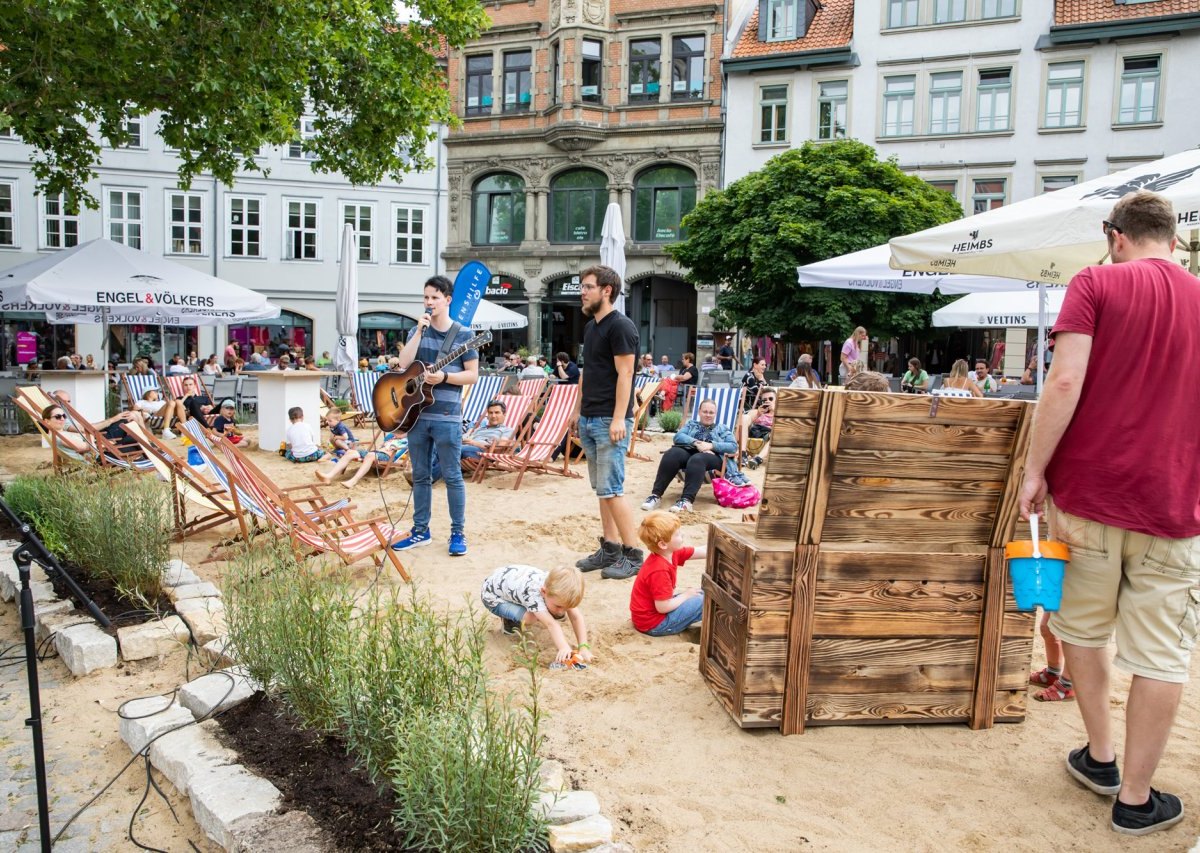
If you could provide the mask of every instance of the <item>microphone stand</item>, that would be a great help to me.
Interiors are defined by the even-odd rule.
[[[22,534],[23,542],[13,553],[13,559],[18,569],[20,584],[20,617],[24,639],[30,710],[30,714],[25,723],[32,733],[41,853],[50,853],[51,847],[48,794],[37,660],[37,645],[35,631],[35,609],[31,584],[31,565],[35,557],[47,569],[58,573],[76,597],[102,626],[108,627],[111,623],[49,552],[27,524],[20,519],[4,500],[0,497],[0,510]]]

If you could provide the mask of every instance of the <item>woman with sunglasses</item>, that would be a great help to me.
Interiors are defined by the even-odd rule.
[[[760,394],[757,408],[744,414],[741,425],[742,435],[742,446],[748,449],[750,438],[764,442],[752,456],[749,450],[743,450],[743,465],[752,470],[760,466],[764,462],[761,453],[764,449],[773,429],[776,398],[775,388],[764,386]]]
[[[56,404],[52,404],[45,407],[41,414],[41,418],[52,434],[53,439],[66,448],[80,454],[89,453],[92,449],[80,434],[69,429],[65,410]]]

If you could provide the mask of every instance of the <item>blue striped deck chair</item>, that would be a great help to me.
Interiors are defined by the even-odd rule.
[[[136,401],[142,399],[144,394],[150,390],[158,390],[163,397],[163,392],[160,386],[159,377],[155,373],[141,374],[124,373],[122,379],[128,398],[128,408],[132,409]]]
[[[737,439],[739,444],[738,453],[740,455],[742,404],[745,387],[741,386],[735,387],[710,386],[698,388],[692,395],[692,402],[688,409],[690,419],[697,419],[701,402],[712,400],[717,406],[716,423],[723,424],[729,428]],[[723,476],[725,471],[725,461],[729,458],[727,454],[718,473]]]
[[[375,414],[373,399],[373,390],[381,374],[374,371],[364,371],[360,370],[351,373],[352,387],[351,392],[353,405],[359,414],[355,419],[355,423],[360,425],[364,424],[368,418],[374,418]]]
[[[468,430],[474,427],[485,412],[487,404],[501,394],[511,378],[511,375],[499,374],[481,374],[476,383],[467,387],[471,389],[462,404],[464,430]]]
[[[652,375],[645,375],[639,374],[634,376],[634,387],[635,391],[640,391],[648,382],[654,382],[659,380],[658,374]]]

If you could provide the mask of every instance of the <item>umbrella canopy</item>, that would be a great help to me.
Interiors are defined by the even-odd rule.
[[[624,282],[626,266],[625,253],[625,237],[620,206],[616,203],[610,203],[607,207],[602,227],[600,250],[600,259],[602,264],[611,268],[618,273],[622,282],[622,291],[614,301],[614,309],[624,313]]]
[[[499,330],[524,328],[528,326],[528,319],[523,315],[499,305],[482,299],[478,304],[471,326],[472,330]]]
[[[1019,285],[1011,279],[992,276],[966,275],[891,269],[891,248],[887,243],[875,247],[820,261],[797,268],[798,282],[802,287],[820,287],[885,292],[930,294],[938,290],[945,294],[985,292],[1009,292]],[[1036,283],[1030,283],[1030,290],[1036,290]]]
[[[123,321],[155,324],[210,325],[278,315],[279,311],[260,294],[170,260],[136,250],[102,237],[0,272],[0,303],[31,303],[35,308],[70,315],[96,314],[143,318]]]
[[[357,333],[359,328],[358,305],[357,249],[354,230],[350,223],[346,223],[343,232],[338,282],[335,304],[336,314],[336,326],[339,337],[333,356],[333,366],[334,370],[350,372],[357,369],[358,361]]]
[[[1194,149],[1104,177],[891,240],[892,266],[901,269],[997,276],[1065,285],[1082,267],[1103,262],[1107,255],[1107,242],[1100,226],[1117,200],[1129,193],[1144,189],[1159,193],[1172,201],[1181,230],[1188,233],[1179,259],[1197,272],[1197,254],[1200,249],[1200,149]]]
[[[1037,290],[987,293],[971,293],[933,312],[931,325],[939,327],[981,328],[1014,327],[1039,328],[1039,295]],[[1047,300],[1045,318],[1046,325],[1053,326],[1066,294],[1066,289],[1056,289],[1047,292]]]

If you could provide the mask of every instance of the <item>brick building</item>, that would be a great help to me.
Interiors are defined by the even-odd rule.
[[[644,350],[678,359],[684,350],[706,352],[712,345],[707,319],[714,297],[710,288],[689,286],[663,247],[682,238],[680,220],[707,191],[720,185],[722,131],[720,58],[723,52],[723,3],[651,0],[485,0],[492,26],[464,50],[449,53],[448,82],[462,126],[447,137],[448,227],[444,258],[451,277],[469,260],[480,259],[494,274],[488,297],[530,317],[529,329],[503,335],[501,345],[526,345],[539,352],[578,351],[584,319],[579,308],[579,271],[598,261],[601,229],[608,204],[619,203],[626,237],[627,312],[638,326]]]

